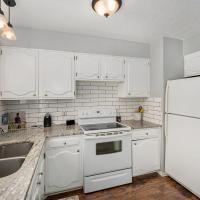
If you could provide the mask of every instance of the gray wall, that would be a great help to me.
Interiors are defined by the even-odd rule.
[[[151,61],[150,76],[151,92],[151,96],[154,97],[162,97],[163,95],[163,77],[164,79],[163,70],[163,46],[162,39],[158,39],[158,40],[151,43],[151,49],[150,47],[151,57],[150,55]]]
[[[183,47],[183,42],[182,40],[164,37],[163,40],[163,58],[164,76],[164,88],[167,81],[168,80],[170,80],[182,78],[184,77],[184,66]]]
[[[193,37],[186,40],[184,40],[184,55],[186,55],[200,50],[200,35]]]
[[[23,47],[49,49],[57,50],[61,50],[90,53],[105,54],[124,56],[128,56],[143,57],[150,58],[150,45],[145,43],[129,42],[131,41],[119,40],[109,39],[97,37],[92,37],[76,35],[58,32],[38,30],[29,29],[25,28],[16,28],[17,41],[16,42],[4,40],[0,40],[0,45],[16,46]]]
[[[163,105],[162,103],[163,123],[164,121],[164,112],[165,88],[167,80],[171,80],[181,78],[183,78],[184,73],[183,56],[183,41],[177,39],[164,37],[159,39],[151,44],[151,96],[156,97],[161,97],[162,99]],[[161,139],[162,137],[161,144],[161,170],[164,171],[165,155],[165,145],[164,126],[164,122]]]

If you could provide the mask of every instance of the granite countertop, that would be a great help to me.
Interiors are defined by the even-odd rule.
[[[56,125],[49,128],[42,128],[44,127],[32,128],[8,133],[0,136],[0,145],[13,143],[28,142],[32,142],[34,143],[32,147],[20,169],[16,172],[8,176],[0,178],[0,200],[21,200],[25,199],[27,193],[36,167],[40,156],[41,151],[44,145],[45,139],[46,137],[67,136],[77,135],[82,134],[79,125],[70,126],[66,127],[66,125]]]
[[[154,128],[161,127],[161,125],[152,123],[147,121],[142,121],[144,122],[133,120],[129,120],[125,121],[120,122],[125,125],[129,126],[133,129],[141,129],[150,128]]]

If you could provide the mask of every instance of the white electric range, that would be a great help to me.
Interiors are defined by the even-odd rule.
[[[84,133],[84,192],[88,193],[100,190],[117,186],[124,184],[132,183],[132,174],[131,167],[132,169],[131,158],[131,128],[120,123],[116,122],[116,110],[104,109],[99,110],[95,109],[86,111],[79,111],[79,117],[78,122],[81,128]]]

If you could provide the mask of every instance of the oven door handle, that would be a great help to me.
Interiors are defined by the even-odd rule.
[[[127,132],[123,132],[123,134],[110,135],[102,136],[97,136],[99,137],[95,136],[92,136],[84,135],[84,139],[87,140],[91,139],[89,140],[96,139],[107,139],[111,138],[122,137],[131,135],[131,131]]]

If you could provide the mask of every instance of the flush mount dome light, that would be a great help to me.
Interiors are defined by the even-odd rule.
[[[92,0],[92,7],[96,13],[102,16],[103,16],[107,17],[112,15],[117,12],[120,8],[122,4],[122,0]]]

